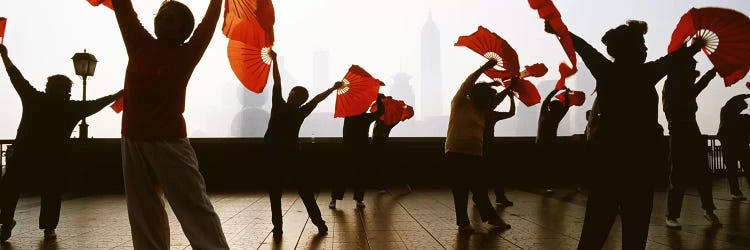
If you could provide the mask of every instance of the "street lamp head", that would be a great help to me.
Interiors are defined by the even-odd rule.
[[[83,53],[76,53],[72,58],[76,75],[83,77],[93,76],[94,74],[97,62],[98,62],[95,56],[89,53],[88,54],[85,49]]]

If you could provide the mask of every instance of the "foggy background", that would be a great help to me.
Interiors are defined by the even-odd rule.
[[[404,100],[415,108],[415,117],[397,126],[391,136],[442,137],[446,133],[450,99],[466,76],[486,61],[467,48],[452,46],[459,36],[472,34],[480,24],[506,39],[517,52],[522,66],[540,62],[552,69],[543,79],[532,79],[544,98],[558,79],[557,64],[567,60],[557,40],[543,31],[543,24],[526,0],[329,0],[284,1],[278,0],[274,2],[276,12],[276,42],[274,48],[279,55],[284,95],[295,85],[306,86],[313,96],[341,79],[351,64],[358,64],[388,85],[381,92]],[[42,91],[48,75],[65,74],[74,80],[73,99],[81,99],[81,79],[74,74],[71,56],[86,49],[99,60],[95,76],[89,79],[87,91],[90,100],[122,89],[127,57],[113,12],[105,7],[93,7],[83,0],[0,0],[0,15],[8,18],[5,42],[11,58],[34,87]],[[212,42],[194,73],[188,86],[185,116],[189,137],[261,137],[265,132],[270,110],[270,84],[261,96],[244,89],[231,70],[226,55],[227,39],[221,33],[221,19]],[[735,9],[743,13],[750,13],[750,1],[740,0],[628,0],[612,1],[590,0],[557,0],[556,4],[570,29],[605,54],[600,39],[604,32],[630,19],[645,20],[650,28],[645,40],[649,51],[648,61],[664,55],[672,33],[680,17],[692,7],[715,6]],[[727,89],[718,76],[699,97],[698,119],[703,134],[715,134],[719,123],[719,109],[729,97],[749,91],[744,86],[748,78]],[[582,107],[573,107],[560,125],[559,135],[581,134],[585,126],[585,115],[593,100],[594,79],[579,59],[579,72],[568,81],[568,87],[587,92],[587,103]],[[5,73],[0,73],[0,139],[13,139],[21,116],[21,104]],[[300,136],[340,137],[343,119],[333,119],[335,96],[331,95],[304,123]],[[535,136],[540,105],[526,107],[519,103],[516,117],[497,123],[496,136]],[[90,136],[97,138],[119,138],[121,116],[108,108],[88,119]],[[153,32],[153,19],[162,0],[132,0],[145,28]],[[208,4],[208,0],[181,0],[190,7],[199,23]],[[711,67],[705,54],[696,55],[701,74]],[[665,128],[666,123],[662,112],[659,119]],[[505,102],[499,109],[508,109]],[[661,93],[662,83],[656,86]]]

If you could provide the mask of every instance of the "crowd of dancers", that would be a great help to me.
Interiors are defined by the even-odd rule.
[[[40,173],[44,180],[39,226],[46,239],[54,239],[61,206],[60,184],[66,175],[53,165],[63,160],[69,137],[78,121],[97,112],[120,97],[124,98],[121,147],[123,175],[133,244],[136,249],[169,249],[169,226],[162,196],[168,201],[194,249],[229,249],[219,219],[209,199],[195,153],[187,138],[184,118],[185,90],[192,73],[210,42],[220,16],[222,0],[211,0],[205,15],[194,31],[194,18],[189,8],[178,1],[164,1],[155,17],[155,39],[143,28],[129,0],[113,0],[112,4],[129,59],[126,72],[124,89],[112,95],[85,102],[70,100],[72,80],[62,75],[49,76],[44,93],[34,89],[13,64],[4,45],[0,45],[0,54],[12,84],[23,102],[23,113],[14,145],[15,149],[0,184],[0,242],[8,241],[16,224],[13,218],[22,183]],[[693,57],[704,45],[698,40],[654,61],[646,62],[646,22],[630,21],[606,32],[601,40],[606,46],[610,60],[583,39],[571,33],[575,50],[596,80],[597,95],[592,110],[587,113],[587,154],[593,178],[583,181],[590,189],[579,249],[601,249],[618,213],[623,221],[623,248],[644,249],[651,217],[655,180],[647,180],[665,154],[659,147],[664,131],[657,121],[659,97],[654,85],[666,76],[662,101],[669,126],[671,173],[666,226],[677,229],[685,188],[698,187],[706,219],[713,225],[722,225],[715,214],[705,144],[696,119],[697,97],[717,73],[711,70],[699,78]],[[514,205],[505,195],[503,185],[481,174],[486,165],[502,161],[504,156],[491,154],[495,123],[515,116],[516,109],[512,87],[520,80],[514,77],[500,93],[496,89],[502,82],[477,82],[481,74],[499,63],[492,58],[465,79],[452,99],[443,162],[452,169],[455,182],[451,184],[458,229],[463,232],[472,230],[467,211],[469,190],[483,221],[499,229],[511,228],[494,210],[489,199],[488,188],[495,187],[496,203],[506,206]],[[309,93],[303,86],[292,87],[285,101],[275,52],[271,51],[273,78],[271,115],[265,137],[266,151],[274,163],[266,184],[270,199],[274,238],[282,237],[283,231],[281,204],[282,188],[287,184],[296,187],[313,223],[323,235],[329,231],[316,202],[314,184],[307,180],[298,137],[300,127],[320,102],[343,85],[340,81],[308,101]],[[750,115],[740,113],[748,107],[745,101],[750,95],[745,94],[732,97],[722,109],[719,137],[734,199],[744,199],[736,177],[738,166],[743,166],[746,178],[750,181],[749,165]],[[378,119],[384,111],[383,94],[376,99],[376,111],[344,118],[343,137],[347,157],[366,158],[372,149],[382,150],[394,125],[387,125]],[[552,167],[558,125],[571,106],[569,101],[552,100],[562,89],[555,89],[542,102],[536,141],[539,154],[549,156],[539,165]],[[342,173],[342,180],[333,187],[329,208],[335,209],[346,188],[353,188],[357,208],[364,208],[364,185],[356,178],[359,168],[353,167]],[[282,173],[294,173],[293,183],[282,183]],[[506,100],[510,102],[508,111],[500,112],[495,109]],[[544,30],[554,35],[556,31],[547,22]],[[370,142],[370,127],[374,123],[373,138]]]

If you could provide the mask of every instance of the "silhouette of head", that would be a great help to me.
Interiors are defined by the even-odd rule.
[[[71,94],[72,81],[67,77],[63,75],[57,75],[49,76],[46,84],[45,93],[49,96],[55,99],[66,100],[64,101],[70,100]]]
[[[298,107],[302,105],[306,102],[309,97],[309,93],[308,93],[307,89],[301,86],[297,86],[293,88],[292,88],[288,95],[287,102],[288,104],[293,106],[294,107]]]
[[[669,77],[685,78],[686,80],[694,82],[698,78],[700,74],[696,69],[697,61],[692,57],[686,57],[671,61],[673,62],[670,65],[670,70],[668,74]]]
[[[169,45],[181,45],[186,41],[192,32],[195,24],[194,16],[188,7],[182,3],[175,1],[166,1],[161,6],[154,20],[155,34],[158,40]]]
[[[645,62],[647,53],[647,49],[645,45],[644,35],[647,33],[648,28],[646,22],[634,20],[629,20],[626,23],[608,31],[604,35],[601,40],[607,47],[608,54],[614,58],[616,62],[630,64],[641,64]]]
[[[551,113],[557,114],[563,111],[564,107],[563,108],[564,104],[558,100],[554,100],[549,103],[549,109]]]
[[[492,99],[497,92],[490,84],[491,83],[482,82],[474,85],[470,91],[469,96],[471,100],[475,105],[481,109],[486,109],[490,108]]]

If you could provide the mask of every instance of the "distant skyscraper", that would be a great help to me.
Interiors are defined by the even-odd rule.
[[[442,86],[441,56],[440,49],[440,32],[432,17],[431,11],[428,18],[421,31],[421,77],[420,95],[421,101],[420,106],[415,106],[417,110],[421,110],[423,116],[438,116],[443,115],[442,105],[443,107]]]
[[[399,100],[403,100],[406,104],[414,106],[416,98],[412,87],[409,82],[412,77],[406,73],[400,72],[393,76],[392,75],[393,82],[390,87],[390,95],[394,98]]]

